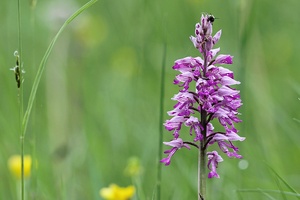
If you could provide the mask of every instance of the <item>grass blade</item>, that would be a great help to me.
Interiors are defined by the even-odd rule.
[[[80,8],[67,19],[57,33],[49,45],[42,59],[38,69],[37,74],[34,81],[30,95],[27,108],[22,122],[22,132],[24,137],[27,127],[29,118],[36,95],[37,90],[40,82],[43,71],[44,71],[47,60],[53,48],[53,47],[57,40],[60,35],[66,27],[69,24],[79,15],[84,11],[98,1],[96,0],[91,0]]]
[[[246,192],[250,193],[248,192],[259,193],[269,193],[280,194],[284,194],[290,196],[292,196],[300,198],[300,194],[292,192],[282,191],[277,190],[263,189],[240,189],[236,191],[239,192]]]
[[[155,195],[157,200],[160,200],[161,194],[161,171],[162,165],[160,162],[160,161],[162,158],[162,154],[163,136],[163,127],[162,122],[163,124],[164,103],[165,84],[165,74],[166,56],[166,43],[164,46],[163,52],[163,56],[161,76],[161,82],[160,101],[160,106],[159,125],[159,142],[158,155],[157,174],[157,178],[156,191]]]
[[[272,167],[267,164],[267,165],[271,171],[275,174],[278,179],[282,181],[287,188],[292,192],[298,194],[299,196],[297,196],[299,200],[300,200],[300,195],[297,191],[284,180]]]

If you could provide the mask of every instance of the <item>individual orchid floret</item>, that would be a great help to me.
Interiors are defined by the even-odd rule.
[[[209,145],[211,145],[217,142],[219,147],[221,150],[222,151],[227,154],[228,157],[233,157],[241,159],[243,157],[236,152],[238,152],[238,148],[237,147],[233,145],[232,141],[244,141],[245,139],[245,137],[241,137],[236,134],[237,133],[231,132],[227,134],[221,133],[216,133],[212,134],[214,135],[209,142]],[[229,149],[232,149],[232,152],[229,151]]]
[[[212,177],[219,178],[219,176],[216,170],[218,166],[218,163],[223,161],[222,157],[220,155],[219,156],[217,151],[207,152],[208,158],[208,163],[207,165],[210,170],[211,170],[208,175],[208,178],[214,178]]]
[[[174,147],[170,149],[163,152],[166,154],[168,154],[168,157],[161,160],[162,163],[165,163],[166,166],[170,164],[171,160],[171,158],[175,153],[175,152],[181,148],[186,147],[184,148],[190,149],[190,147],[186,144],[184,144],[182,139],[180,138],[178,138],[174,140],[169,142],[164,142],[164,144],[172,147]]]

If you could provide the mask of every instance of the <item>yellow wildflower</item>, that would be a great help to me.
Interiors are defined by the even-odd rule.
[[[120,187],[115,184],[111,184],[108,188],[102,188],[99,193],[101,197],[105,199],[106,200],[128,200],[134,196],[135,191],[135,187],[131,185],[132,186],[124,187]]]
[[[10,157],[8,161],[8,167],[11,172],[17,179],[21,179],[21,156],[19,155],[14,155]],[[30,155],[25,155],[24,158],[24,177],[26,178],[30,176],[31,172],[32,159]]]

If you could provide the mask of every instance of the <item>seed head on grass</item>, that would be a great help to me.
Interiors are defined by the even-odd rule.
[[[200,57],[187,57],[176,60],[173,69],[180,72],[175,78],[173,83],[181,88],[179,92],[171,99],[177,101],[173,110],[169,111],[168,115],[172,117],[164,123],[166,129],[173,132],[173,140],[169,142],[164,142],[164,144],[173,147],[165,152],[168,156],[160,161],[166,165],[169,165],[172,157],[176,151],[183,147],[190,149],[190,145],[197,147],[199,149],[205,150],[210,146],[217,143],[221,151],[227,154],[228,157],[243,158],[238,153],[238,148],[232,144],[233,141],[242,141],[246,138],[238,136],[238,131],[233,124],[241,122],[238,116],[238,108],[242,105],[240,97],[239,91],[231,86],[241,83],[238,81],[234,80],[234,73],[222,65],[233,63],[233,56],[226,54],[218,54],[221,48],[213,48],[219,40],[221,36],[221,30],[212,36],[212,26],[215,18],[211,15],[202,15],[200,21],[195,27],[195,36],[191,36],[190,39],[196,48],[202,56]],[[219,162],[224,161],[217,151],[207,152],[209,174],[207,178],[219,177],[216,171]],[[184,141],[181,138],[182,133],[181,129],[183,125],[190,128],[189,134],[193,139],[190,141]],[[215,131],[212,122],[216,118],[225,130],[222,131]]]
[[[14,71],[15,77],[15,79],[17,83],[17,87],[20,88],[22,82],[23,82],[21,74],[22,72],[22,74],[26,72],[22,69],[21,71],[20,67],[20,63],[19,60],[20,60],[18,51],[16,51],[15,50],[14,55],[16,58],[16,63],[15,67],[9,69],[13,71]]]

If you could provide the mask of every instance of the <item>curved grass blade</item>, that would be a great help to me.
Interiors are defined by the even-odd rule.
[[[293,193],[298,194],[295,196],[297,196],[299,200],[300,200],[300,194],[291,186],[275,171],[272,167],[267,164],[267,165],[271,171],[275,174],[278,179],[282,181],[287,188]]]
[[[80,8],[67,19],[57,33],[49,45],[41,61],[35,78],[30,95],[27,108],[22,122],[22,132],[24,137],[27,128],[29,117],[30,116],[34,100],[35,100],[36,94],[41,78],[41,77],[46,65],[46,63],[55,43],[60,35],[66,27],[69,24],[79,15],[88,8],[98,1],[99,0],[91,0]]]
[[[276,199],[267,193],[263,192],[261,193],[264,194],[268,199],[272,200],[276,200]]]
[[[288,196],[293,196],[299,198],[300,196],[300,194],[292,192],[282,191],[278,190],[262,189],[240,189],[235,191],[240,192],[252,192],[256,193],[254,192],[259,193],[269,193],[284,194]]]

